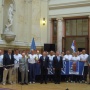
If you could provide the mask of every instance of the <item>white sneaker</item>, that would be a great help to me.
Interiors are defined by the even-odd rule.
[[[16,82],[13,82],[13,84],[16,84]]]
[[[35,84],[35,82],[32,83]]]
[[[10,83],[11,85],[13,84],[11,83]]]
[[[73,81],[70,82],[73,83]]]
[[[29,82],[30,85],[32,82]]]
[[[4,82],[3,85],[6,85]]]

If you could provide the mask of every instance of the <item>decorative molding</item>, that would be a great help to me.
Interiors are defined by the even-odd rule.
[[[31,45],[31,43],[19,41],[15,41],[8,43],[3,40],[0,40],[0,45],[4,45],[7,46],[5,45],[15,46],[28,47],[32,46]],[[42,46],[41,43],[36,42],[36,46]],[[2,46],[2,47],[3,47],[4,46]]]
[[[60,16],[64,18],[65,17],[70,17],[83,16],[89,16],[90,14],[90,12],[83,12],[81,13],[74,13],[70,14],[72,13],[68,14],[63,14],[53,15],[49,15],[49,18],[56,18],[60,17]]]
[[[32,3],[33,0],[24,0],[25,3]]]
[[[77,7],[90,6],[90,1],[78,1],[80,2],[76,2],[64,3],[60,4],[62,3],[58,4],[54,4],[50,5],[49,3],[49,9],[52,10],[56,9],[69,8]]]
[[[42,0],[40,1],[44,1],[47,2],[51,0]]]
[[[56,18],[56,20],[61,21],[63,20],[63,17],[60,17]]]

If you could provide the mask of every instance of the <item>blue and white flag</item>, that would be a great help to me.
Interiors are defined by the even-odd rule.
[[[72,52],[76,52],[76,44],[74,39],[71,46],[71,49],[74,51]]]
[[[36,47],[34,38],[33,38],[31,43],[31,47],[30,50],[33,50],[31,49],[36,50]]]

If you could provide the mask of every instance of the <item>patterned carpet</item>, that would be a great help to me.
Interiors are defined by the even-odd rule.
[[[4,88],[0,88],[0,90],[12,90],[14,89]]]

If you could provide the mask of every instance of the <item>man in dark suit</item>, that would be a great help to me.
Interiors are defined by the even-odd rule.
[[[4,68],[3,75],[3,85],[7,84],[6,83],[7,74],[9,73],[9,80],[8,81],[11,85],[12,83],[12,73],[14,65],[14,57],[12,53],[12,50],[10,49],[8,49],[8,53],[4,54],[3,61]]]
[[[53,69],[55,72],[55,84],[60,84],[61,78],[61,69],[63,68],[63,64],[62,57],[61,57],[59,52],[57,50],[56,55],[53,59]]]
[[[44,50],[43,55],[44,56],[41,56],[39,61],[40,61],[41,74],[41,84],[42,84],[44,80],[46,85],[47,83],[47,77],[48,69],[49,61],[49,57],[48,57],[46,52]]]
[[[87,59],[88,64],[88,68],[89,80],[88,84],[90,84],[90,53]]]

